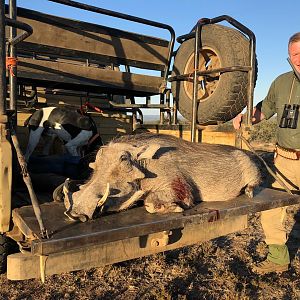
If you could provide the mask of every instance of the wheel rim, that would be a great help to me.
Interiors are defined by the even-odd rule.
[[[201,102],[206,101],[214,92],[217,88],[219,81],[220,76],[212,74],[213,76],[208,77],[206,76],[198,76],[198,88],[197,99]],[[221,66],[221,61],[219,56],[213,49],[209,48],[205,48],[200,51],[199,60],[198,70],[202,71],[220,68]],[[184,70],[184,74],[193,74],[194,70],[194,54],[192,54],[187,61],[186,66]],[[193,96],[193,81],[184,81],[184,89],[189,98],[192,100]]]

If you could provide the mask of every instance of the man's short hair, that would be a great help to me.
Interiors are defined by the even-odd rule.
[[[300,40],[300,32],[298,32],[294,34],[290,37],[288,45],[293,44],[291,43],[299,42]]]

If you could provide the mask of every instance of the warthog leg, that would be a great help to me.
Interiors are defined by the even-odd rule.
[[[146,202],[145,205],[146,211],[150,213],[170,213],[174,212],[179,213],[184,211],[184,209],[175,203],[161,203],[159,204],[151,202]]]
[[[254,188],[253,186],[247,185],[245,189],[245,193],[249,198],[253,198],[253,194]]]

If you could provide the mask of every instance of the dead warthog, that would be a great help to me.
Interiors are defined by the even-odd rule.
[[[236,197],[244,190],[249,197],[253,197],[253,188],[260,183],[260,173],[256,165],[244,151],[231,146],[188,142],[171,136],[145,133],[131,136],[125,136],[111,142],[106,146],[101,147],[92,166],[94,170],[90,179],[84,184],[80,186],[80,190],[65,198],[65,203],[67,210],[66,214],[71,218],[87,219],[92,217],[97,206],[101,206],[107,211],[118,211],[126,209],[139,200],[143,200],[146,210],[151,213],[181,212],[185,209],[192,207],[196,203],[202,201],[225,201]]]

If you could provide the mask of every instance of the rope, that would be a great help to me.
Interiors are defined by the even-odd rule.
[[[89,108],[97,112],[102,113],[103,113],[103,109],[102,111],[100,108],[93,105],[90,102],[86,101],[88,102],[84,102],[86,103],[82,105],[80,109],[82,114],[84,114],[84,110],[85,108]]]
[[[13,71],[13,68],[17,67],[17,60],[18,62],[17,58],[13,57],[7,57],[6,60],[6,68],[10,73],[12,76],[16,76],[15,75]]]
[[[269,173],[290,195],[294,195],[293,194],[291,191],[281,178],[278,177],[271,169],[260,155],[258,155],[254,149],[250,144],[246,138],[241,135],[243,134],[239,133],[238,132],[238,137],[242,139],[253,154],[258,157],[260,161],[264,164],[266,168]]]

